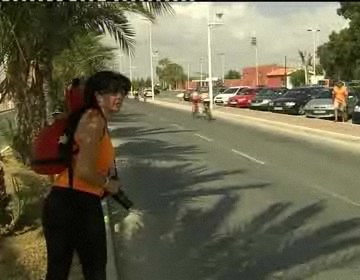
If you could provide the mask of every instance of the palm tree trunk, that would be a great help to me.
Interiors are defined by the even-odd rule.
[[[46,120],[46,110],[44,110],[46,103],[43,91],[43,79],[37,62],[35,61],[29,63],[27,67],[18,62],[20,64],[12,63],[9,66],[9,72],[14,76],[11,78],[16,79],[14,94],[14,98],[16,118],[16,126],[14,135],[13,144],[14,150],[18,153],[25,164],[28,164],[31,156],[31,143],[34,136],[45,124]],[[20,69],[26,69],[21,74]]]
[[[52,65],[51,60],[46,61],[40,65],[40,71],[43,77],[43,93],[45,100],[46,105],[45,108],[46,108],[45,115],[48,116],[55,108],[56,93],[52,92],[52,88],[53,84],[52,85],[53,80],[52,79]]]

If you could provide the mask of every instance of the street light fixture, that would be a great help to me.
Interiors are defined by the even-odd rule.
[[[319,31],[320,33],[320,29],[311,28],[307,29],[308,32],[312,32],[313,34],[313,72],[314,81],[312,82],[316,83],[316,36]]]
[[[209,73],[208,74],[209,80],[208,85],[209,83],[209,89],[210,107],[210,111],[214,110],[213,109],[213,92],[212,73],[212,59],[211,40],[211,28],[214,27],[225,24],[219,20],[223,19],[222,18],[224,14],[222,13],[216,13],[216,17],[218,21],[210,22],[210,14],[209,12],[208,25],[208,69]]]

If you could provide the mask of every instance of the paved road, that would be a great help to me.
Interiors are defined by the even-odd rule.
[[[126,280],[225,280],[302,279],[321,280],[358,279],[360,270],[360,222],[359,215],[360,205],[359,174],[360,159],[357,153],[350,153],[313,142],[305,141],[219,120],[209,122],[200,119],[193,121],[189,113],[164,108],[151,104],[128,100],[121,115],[115,117],[111,125],[121,167],[122,180],[129,194],[139,206],[147,211],[145,229],[130,241],[123,241],[120,235],[115,236],[120,278]],[[121,213],[113,217],[120,220]]]

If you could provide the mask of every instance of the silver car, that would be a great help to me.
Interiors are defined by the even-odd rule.
[[[304,109],[306,117],[319,118],[334,118],[334,107],[332,97],[332,89],[324,89],[314,98],[309,101],[305,106]],[[354,110],[355,105],[358,99],[357,94],[350,91],[349,94],[346,111],[350,117]]]

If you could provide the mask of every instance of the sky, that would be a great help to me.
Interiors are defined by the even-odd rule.
[[[316,44],[318,45],[328,41],[328,37],[332,31],[338,31],[347,26],[347,21],[336,14],[336,10],[339,6],[339,2],[216,2],[189,3],[173,3],[175,15],[158,17],[156,23],[152,25],[152,40],[153,50],[159,52],[159,57],[154,59],[154,70],[159,59],[167,57],[172,61],[183,66],[185,74],[190,68],[190,76],[200,72],[200,58],[204,59],[203,69],[207,71],[207,26],[208,18],[214,19],[216,13],[223,13],[222,24],[212,29],[211,36],[213,76],[222,76],[222,59],[224,59],[225,72],[231,69],[239,71],[244,67],[255,66],[255,50],[250,43],[250,37],[255,33],[258,44],[258,65],[273,64],[284,65],[285,55],[288,66],[293,67],[299,66],[299,59],[298,50],[313,52],[314,41],[312,33],[306,30],[310,28],[321,29],[317,36]],[[130,20],[134,27],[136,34],[136,43],[135,56],[132,60],[133,78],[150,77],[149,23],[140,18],[131,14]],[[129,76],[129,58],[119,50],[117,59],[114,63],[114,67]],[[108,36],[104,41],[110,45],[115,43]],[[219,53],[224,53],[223,57]]]

